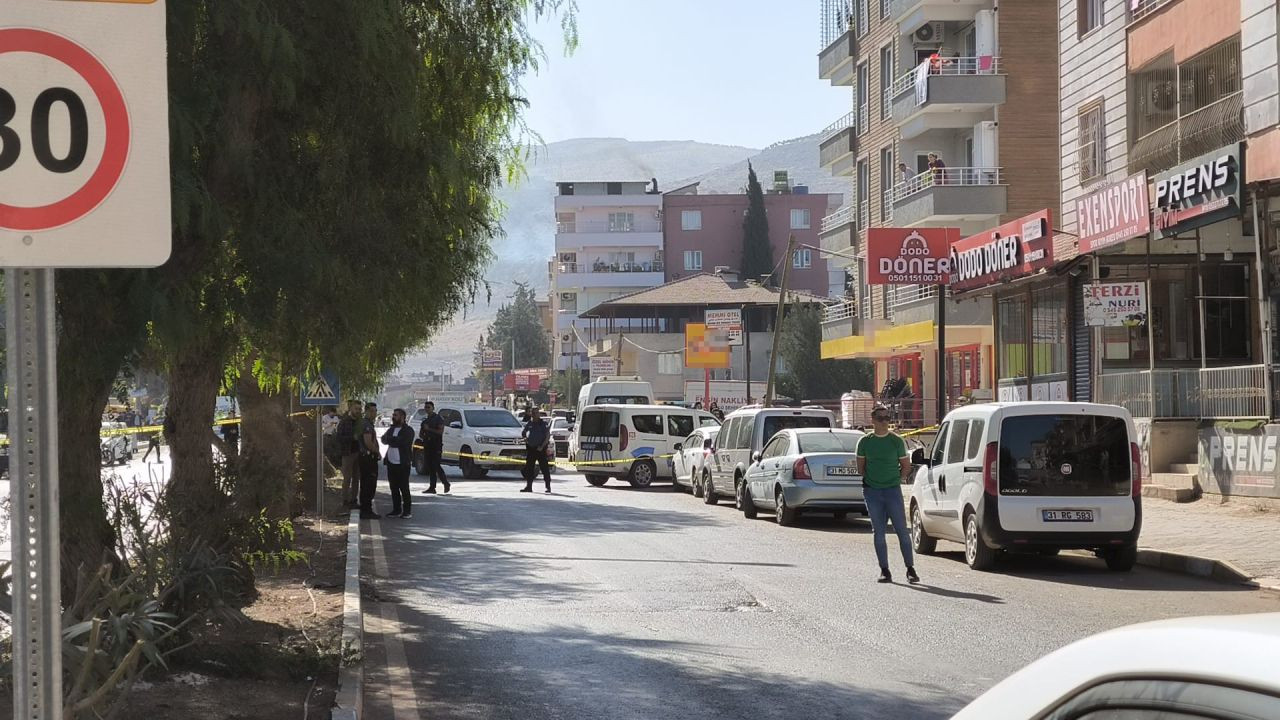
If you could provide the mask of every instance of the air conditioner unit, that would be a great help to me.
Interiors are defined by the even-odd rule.
[[[576,299],[576,294],[569,292],[560,293],[560,299],[563,301],[572,301]]]
[[[568,342],[572,341],[572,333],[563,333],[560,339],[564,342]]]
[[[913,44],[922,45],[936,44],[941,45],[944,33],[944,24],[941,22],[930,22],[915,31],[913,35]]]
[[[560,253],[560,262],[571,263],[576,261],[576,253]]]

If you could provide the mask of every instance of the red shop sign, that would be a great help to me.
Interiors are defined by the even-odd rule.
[[[1147,235],[1150,230],[1150,206],[1146,173],[1144,170],[1121,181],[1107,186],[1076,200],[1076,214],[1080,253],[1084,254],[1122,243],[1132,238]]]
[[[950,246],[959,238],[959,230],[955,228],[869,228],[867,241],[868,255],[868,283],[872,285],[944,285],[949,282],[951,274]]]
[[[1053,264],[1053,236],[1050,210],[1046,209],[964,239],[953,245],[951,250],[952,264],[951,286],[954,290],[963,291],[979,288],[1032,274]]]

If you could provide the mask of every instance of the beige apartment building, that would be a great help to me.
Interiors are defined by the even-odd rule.
[[[819,76],[852,91],[851,111],[831,124],[822,135],[819,159],[833,174],[851,176],[851,202],[822,221],[821,244],[833,263],[845,266],[851,282],[845,301],[829,309],[823,327],[823,358],[874,358],[878,387],[892,380],[904,381],[913,400],[902,403],[902,422],[932,424],[937,390],[937,287],[928,286],[872,286],[867,283],[866,236],[871,227],[957,227],[964,238],[1047,209],[1056,218],[1059,208],[1058,145],[1054,130],[1058,123],[1058,7],[1042,0],[821,0]],[[997,398],[997,341],[992,324],[992,287],[968,292],[946,301],[947,342],[945,392],[949,400]],[[942,159],[946,169],[929,171],[930,152]]]

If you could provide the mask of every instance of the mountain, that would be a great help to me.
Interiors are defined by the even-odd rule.
[[[762,150],[689,141],[656,141],[634,142],[616,138],[584,138],[551,143],[531,152],[524,177],[503,187],[498,196],[506,208],[502,225],[504,235],[494,243],[495,260],[485,273],[493,289],[493,302],[487,303],[482,298],[421,349],[407,357],[400,366],[404,372],[439,370],[444,362],[458,362],[457,374],[468,374],[477,337],[484,332],[499,306],[511,292],[515,281],[527,282],[543,294],[548,287],[547,262],[554,252],[554,198],[556,181],[658,180],[660,190],[670,190],[697,181],[702,193],[738,193],[745,185],[749,159],[766,186],[771,183],[773,170],[787,170],[794,184],[808,184],[811,193],[832,192],[848,196],[850,183],[847,178],[833,178],[819,166],[817,134],[776,143]]]

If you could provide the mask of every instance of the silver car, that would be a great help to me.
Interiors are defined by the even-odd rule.
[[[852,430],[820,428],[780,430],[752,460],[743,480],[736,487],[736,507],[748,518],[754,518],[760,508],[774,510],[778,525],[793,525],[801,513],[815,511],[832,512],[837,519],[843,519],[850,512],[867,513],[861,476],[858,472],[856,448],[864,433]]]
[[[711,425],[697,429],[680,443],[675,446],[675,452],[670,460],[672,471],[672,490],[682,491],[687,487],[691,488],[697,498],[702,496],[702,488],[697,479],[702,477],[703,470],[708,460],[713,454],[714,441],[720,429],[718,425]]]

